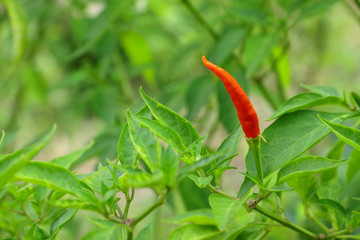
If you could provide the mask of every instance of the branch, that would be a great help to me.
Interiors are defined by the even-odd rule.
[[[152,206],[145,211],[130,224],[130,227],[134,228],[136,224],[137,224],[143,219],[147,216],[154,210],[158,207],[165,203],[166,202],[166,198],[168,194],[167,193],[160,196],[160,197]]]
[[[284,226],[289,228],[293,230],[309,237],[313,239],[317,239],[317,238],[316,234],[309,231],[284,219],[280,218],[280,217],[275,215],[271,212],[267,210],[262,208],[259,206],[255,206],[254,209],[255,210],[265,216],[275,221],[276,221]]]
[[[214,39],[217,39],[218,37],[217,33],[212,29],[212,28],[200,14],[188,0],[182,0],[182,1],[186,7],[192,14],[195,18],[207,31]]]

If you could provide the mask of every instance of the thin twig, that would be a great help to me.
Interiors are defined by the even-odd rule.
[[[336,237],[337,239],[339,234],[340,235],[348,233],[349,231],[348,229],[345,229],[341,230],[327,234],[326,237],[329,238]]]
[[[19,211],[12,209],[7,208],[2,206],[0,206],[0,208],[11,212],[15,213],[19,215],[24,216],[25,214]]]
[[[128,216],[129,208],[132,201],[134,197],[135,192],[133,188],[132,187],[130,197],[128,192],[128,194],[126,194],[126,203],[124,211],[123,217],[125,220]]]
[[[218,35],[206,21],[199,13],[194,7],[188,0],[182,0],[182,1],[186,7],[192,14],[196,19],[207,31],[214,39],[217,39],[218,37]]]
[[[360,238],[359,234],[358,236],[354,235],[339,235],[335,237],[338,239],[360,239]]]
[[[154,210],[158,207],[165,203],[166,201],[167,194],[163,194],[152,206],[145,211],[130,224],[130,227],[134,227],[143,219],[147,216]]]
[[[329,231],[329,229],[322,223],[316,218],[313,216],[309,210],[309,206],[306,206],[309,204],[304,203],[305,210],[305,214],[308,219],[309,219],[322,229],[325,233],[328,233]]]
[[[237,198],[226,193],[214,186],[210,184],[209,183],[208,188],[213,192],[219,194],[228,198],[231,199],[237,200],[239,198]]]
[[[255,210],[263,215],[268,217],[273,220],[276,221],[284,226],[285,226],[293,230],[309,237],[313,239],[317,239],[317,238],[316,234],[311,232],[306,229],[305,229],[286,220],[281,218],[281,217],[275,215],[271,212],[259,206],[255,206],[254,209]]]

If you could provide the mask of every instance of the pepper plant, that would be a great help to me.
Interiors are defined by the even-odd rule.
[[[191,122],[149,96],[140,88],[144,106],[137,112],[127,111],[127,121],[124,125],[119,138],[117,159],[109,159],[103,164],[99,164],[96,171],[79,175],[72,169],[85,152],[92,148],[92,143],[78,151],[46,162],[37,161],[33,158],[50,140],[55,133],[56,125],[34,143],[17,151],[0,154],[0,239],[61,239],[62,231],[69,227],[80,211],[87,211],[90,220],[96,227],[83,234],[80,239],[168,239],[173,240],[184,239],[289,239],[360,239],[360,192],[357,183],[360,179],[360,132],[357,128],[360,121],[360,96],[355,92],[341,96],[336,89],[328,86],[304,86],[308,91],[297,95],[284,102],[268,119],[274,121],[260,133],[256,112],[247,97],[235,80],[230,84],[229,79],[233,79],[227,72],[203,58],[205,65],[221,77],[238,111],[240,123],[223,141],[214,152],[205,147],[206,135],[201,137]],[[236,195],[223,191],[222,176],[235,169],[244,178]],[[249,145],[245,170],[238,169],[230,164],[238,152],[238,146],[244,130]],[[156,195],[156,200],[149,200],[149,206],[136,208],[138,213],[131,213],[140,188],[150,188]],[[208,203],[207,207],[181,207],[181,202],[202,195],[200,201]],[[313,148],[329,134],[330,140],[338,139],[327,149],[315,152]],[[190,196],[179,190],[185,181],[192,181],[197,187]],[[325,104],[341,106],[330,111],[308,110]],[[165,233],[158,233],[159,225],[170,229]],[[170,213],[156,212],[165,205]],[[6,136],[2,131],[0,144]],[[209,193],[197,195],[205,189]],[[248,114],[252,114],[250,118],[242,118]],[[250,106],[244,107],[244,101]]]

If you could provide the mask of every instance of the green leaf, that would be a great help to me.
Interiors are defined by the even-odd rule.
[[[126,166],[116,165],[112,165],[124,172],[126,175],[119,178],[125,178],[120,180],[125,182],[128,186],[137,188],[146,187],[150,187],[155,188],[159,186],[159,183],[161,183],[164,177],[162,172],[157,172],[153,174],[148,173],[140,169],[134,169]]]
[[[178,133],[173,130],[173,129],[162,123],[148,118],[142,117],[137,117],[136,115],[132,115],[134,118],[140,125],[145,126],[150,129],[158,136],[173,147],[177,152],[181,152],[185,150],[186,150],[186,146],[182,143],[182,140]]]
[[[159,165],[161,156],[161,147],[155,135],[149,128],[141,126],[139,124],[135,119],[134,115],[129,111],[127,113],[128,124],[130,135],[131,140],[136,150],[142,159],[153,173]]]
[[[203,147],[203,142],[206,140],[207,136],[203,136],[205,137],[202,137],[193,142],[185,151],[180,154],[180,160],[190,164],[191,163],[192,163],[196,160],[200,159],[202,155],[201,156],[202,145]]]
[[[33,185],[28,184],[23,187],[15,192],[14,196],[17,201],[22,203],[26,201],[30,196],[32,194],[35,192],[35,187],[33,187]]]
[[[237,194],[237,198],[240,198],[244,196],[250,192],[251,192],[252,187],[255,185],[255,182],[250,179],[251,178],[246,177],[245,178]]]
[[[48,233],[40,227],[39,227],[37,222],[36,222],[28,229],[23,239],[24,240],[41,240],[48,239],[49,237]]]
[[[340,95],[338,91],[334,87],[330,86],[325,86],[313,85],[309,85],[301,84],[302,87],[308,89],[310,92],[319,94],[323,96],[324,97],[331,96],[340,97]]]
[[[82,200],[76,199],[62,199],[60,200],[51,200],[50,199],[49,204],[56,207],[65,208],[81,209],[86,210],[95,211],[95,212],[99,211],[99,207],[96,205],[92,203],[86,202]]]
[[[0,148],[2,144],[5,136],[5,134],[4,130],[2,130],[2,134],[0,140]]]
[[[123,48],[123,49],[133,64],[139,69],[141,69],[142,76],[145,80],[148,85],[152,87],[156,86],[156,81],[154,69],[150,64],[153,63],[153,59],[152,50],[150,47],[148,41],[144,37],[141,32],[137,32],[130,30],[131,31],[121,32],[120,38]]]
[[[21,4],[16,0],[3,0],[4,3],[8,12],[12,29],[13,39],[13,55],[14,61],[15,63],[21,60],[23,57],[25,53],[27,42],[27,25],[28,25],[26,17],[24,10],[23,5]]]
[[[253,24],[259,24],[264,25],[269,23],[268,14],[261,8],[255,4],[250,4],[242,2],[236,2],[236,4],[232,4],[228,10],[230,14],[231,15],[236,19],[238,19],[245,22]]]
[[[353,128],[334,123],[331,122],[323,118],[322,116],[318,115],[318,116],[323,123],[340,139],[353,147],[358,151],[360,151],[360,130]]]
[[[336,201],[329,199],[319,199],[321,200],[316,200],[311,202],[317,205],[323,206],[323,207],[331,209],[345,217],[346,217],[346,211],[345,209],[341,204]]]
[[[261,154],[263,161],[263,168],[266,167],[266,171],[264,173],[264,178],[277,170],[288,161],[294,159],[313,146],[330,132],[318,118],[317,116],[317,112],[304,110],[287,114],[279,118],[263,131],[262,136],[267,139],[267,143],[261,141]],[[254,175],[256,174],[256,169],[252,154],[250,151],[246,157],[246,163],[247,171]],[[247,178],[246,177],[238,193],[239,198],[248,192],[250,188],[254,185],[252,181]],[[320,113],[330,121],[338,123],[341,123],[343,114],[335,113]]]
[[[176,174],[179,167],[179,159],[176,155],[170,145],[165,151],[162,157],[160,168],[162,170],[163,174],[163,180],[165,185],[170,187],[174,185],[175,184]]]
[[[190,83],[186,93],[186,102],[188,110],[187,117],[189,119],[191,119],[195,117],[199,113],[201,109],[209,100],[214,89],[214,82],[212,78],[210,77],[198,77],[194,79],[193,79],[191,83]],[[203,89],[200,92],[199,89]]]
[[[219,159],[220,155],[216,154],[213,155],[209,156],[208,156],[201,159],[191,164],[186,165],[180,172],[178,176],[177,177],[178,181],[180,181],[185,178],[188,174],[196,170],[206,166]]]
[[[115,227],[121,227],[129,231],[130,231],[134,230],[129,226],[128,225],[117,222],[112,221],[104,219],[102,219],[94,217],[89,217],[89,220],[97,226],[102,229],[107,229]]]
[[[247,173],[242,172],[238,172],[243,175],[247,178],[249,179],[258,186],[262,186],[263,185],[257,177],[247,172]]]
[[[322,183],[318,186],[316,186],[316,190],[314,189],[316,192],[317,196],[321,199],[330,199],[335,200],[337,201],[341,195],[340,192],[343,187],[342,186],[339,182],[337,178],[335,178],[330,181],[326,182],[320,182]]]
[[[338,97],[330,96],[325,97],[319,94],[315,93],[301,93],[291,98],[285,102],[279,107],[274,114],[267,119],[265,120],[271,120],[279,117],[287,113],[293,112],[297,111],[301,109],[307,108],[324,104],[342,104],[343,100],[342,99]]]
[[[228,164],[225,164],[225,167],[219,167],[221,166],[225,163],[229,162],[235,157],[240,154],[237,153],[233,155],[231,155],[231,156],[221,160],[222,161],[217,161],[217,162],[212,164],[211,168],[207,171],[208,176],[209,175],[221,169],[237,169],[236,167],[226,166]]]
[[[190,211],[180,215],[170,218],[165,220],[165,222],[176,224],[193,223],[193,224],[202,225],[217,225],[217,223],[215,220],[211,210],[209,209],[198,209],[196,210]]]
[[[81,186],[80,181],[67,169],[52,163],[47,162],[43,162],[31,161],[22,169],[16,174],[17,179],[27,182],[39,185],[61,192],[66,193],[86,199],[95,202],[97,200],[95,196]]]
[[[153,231],[154,227],[153,223],[151,223],[149,224],[139,232],[135,239],[136,240],[152,240],[153,238]]]
[[[261,142],[261,155],[266,165],[266,170],[264,173],[264,177],[279,169],[283,165],[290,160],[294,159],[317,143],[330,132],[317,117],[317,112],[311,111],[297,111],[297,112],[285,115],[278,119],[263,131],[262,135],[267,141],[267,143]],[[320,113],[329,121],[339,123],[343,121],[340,117],[344,114],[336,113]],[[246,158],[247,170],[255,173],[256,169],[251,157],[250,153]]]
[[[353,91],[352,90],[350,97],[351,95],[351,97],[355,103],[356,103],[359,108],[360,106],[360,96],[356,93]]]
[[[50,161],[53,163],[68,169],[70,169],[82,155],[92,147],[94,142],[92,141],[91,143],[80,150],[74,152],[66,155],[64,156],[59,157],[52,160]]]
[[[248,196],[246,196],[241,199],[237,199],[237,200],[228,198],[218,194],[213,194],[209,196],[209,201],[214,217],[218,224],[218,226],[220,230],[224,230],[233,219],[242,207]]]
[[[219,65],[221,65],[243,41],[248,31],[248,29],[237,26],[231,26],[226,28],[222,34],[221,34],[219,39],[215,42],[215,44],[210,51],[208,55],[209,59],[211,59],[211,60]],[[202,89],[202,92],[206,90],[198,87],[197,90]]]
[[[314,156],[306,156],[291,161],[286,164],[279,170],[277,180],[278,183],[282,183],[290,179],[294,178],[311,173],[314,173],[326,170],[331,168],[338,167],[345,164],[346,160],[342,161],[329,159],[324,157]]]
[[[4,155],[0,155],[0,190],[6,182],[9,181],[12,176],[18,171],[40,151],[50,140],[54,134],[56,129],[56,125],[54,125],[50,131],[43,137],[34,144],[30,146],[17,151],[13,153]]]
[[[122,165],[126,165],[136,167],[136,159],[137,153],[133,144],[131,140],[128,124],[127,122],[126,122],[123,127],[118,143],[118,148],[117,146],[118,154],[118,158],[120,162]],[[149,109],[145,106],[145,107],[140,110],[140,111],[136,113],[137,116],[141,116],[143,117],[147,115],[149,111],[149,115],[150,114]]]
[[[114,181],[113,179],[114,179],[109,168],[105,166],[102,166],[99,162],[97,169],[97,171],[95,172],[83,179],[83,182],[85,182],[90,186],[92,190],[96,191],[96,192],[101,194],[102,192],[102,187],[103,183],[107,188],[109,188],[113,185]]]
[[[137,153],[133,144],[131,140],[128,123],[126,122],[123,127],[122,132],[121,132],[118,144],[118,157],[120,161],[121,164],[131,166],[135,166],[136,158]]]
[[[340,160],[346,143],[340,140],[340,141],[337,142],[329,152],[326,157],[330,159],[339,160]],[[334,168],[323,172],[321,176],[321,179],[322,183],[326,182],[336,177],[337,171],[337,170],[338,169]]]
[[[202,240],[207,239],[221,233],[217,228],[218,227],[210,226],[199,225],[189,224],[191,225],[187,225],[181,226],[182,227],[176,229],[170,234],[169,239],[170,240]]]
[[[234,156],[239,146],[240,138],[241,140],[242,129],[240,125],[238,125],[230,134],[221,144],[217,150],[216,153],[222,153],[222,157],[219,160],[219,162],[223,160],[224,159],[231,157],[229,156]],[[224,162],[221,166],[227,166],[230,164],[231,160],[230,158],[229,161]]]
[[[283,89],[284,89],[288,88],[291,84],[291,73],[289,60],[288,58],[288,54],[282,51],[286,51],[279,46],[275,46],[273,50],[273,56],[275,60],[276,58],[275,66],[277,77]]]
[[[228,166],[226,167],[216,168],[213,173],[213,174],[215,178],[215,183],[216,185],[220,185],[221,184],[221,180],[222,174],[226,171],[230,170],[237,169],[236,167]]]
[[[360,117],[360,110],[356,111],[355,111],[342,117],[344,119],[348,119]]]
[[[66,225],[75,215],[77,212],[77,210],[75,209],[69,209],[71,210],[66,210],[63,214],[53,221],[51,225],[50,230],[51,235],[56,234],[60,231],[62,227]]]
[[[337,2],[339,1],[337,0],[321,0],[317,1],[309,1],[310,3],[301,9],[300,13],[297,17],[294,24],[308,17],[310,17],[319,14],[319,13],[324,11],[331,6]]]
[[[353,150],[350,156],[350,158],[348,164],[346,175],[347,181],[350,182],[357,172],[358,173],[360,170],[360,152],[356,150]]]
[[[180,135],[184,144],[188,147],[190,144],[199,138],[199,136],[197,132],[190,122],[175,112],[169,109],[163,105],[146,95],[144,91],[140,87],[140,93],[144,101],[148,107],[155,118],[159,121],[163,123],[171,128]]]
[[[82,46],[72,53],[68,58],[73,59],[77,58],[81,56],[90,50],[106,32],[109,28],[112,23],[118,15],[120,10],[124,7],[124,3],[128,1],[121,1],[120,3],[116,0],[110,0],[107,4],[106,8],[90,23],[91,27],[88,32],[85,33],[85,37],[84,41],[79,45]]]
[[[270,54],[278,39],[278,38],[277,34],[259,34],[261,35],[256,35],[249,37],[245,45],[244,53],[243,55],[243,59],[246,69],[246,77],[248,78],[252,76],[253,74],[261,64]]]
[[[200,188],[204,188],[208,186],[211,182],[213,178],[213,176],[201,177],[197,176],[193,174],[189,174],[188,177],[192,180],[193,180],[196,185]]]
[[[228,232],[226,232],[226,235],[221,239],[228,240],[245,239],[249,240],[253,239],[257,239],[258,236],[263,234],[263,229],[269,224],[266,222],[254,222],[232,229]]]
[[[123,239],[122,234],[122,228],[115,226],[112,227],[99,229],[94,231],[90,232],[81,238],[81,240],[97,240],[101,239],[102,240],[121,240]]]
[[[281,185],[279,186],[275,186],[269,189],[268,187],[266,190],[266,191],[273,192],[280,192],[289,191],[293,191],[294,189],[285,185]]]
[[[360,212],[356,211],[352,211],[352,215],[350,220],[349,223],[349,227],[353,229],[354,231],[360,224]]]

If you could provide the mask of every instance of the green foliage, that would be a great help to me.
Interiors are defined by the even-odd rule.
[[[360,228],[359,181],[360,157],[358,59],[355,53],[358,39],[348,36],[357,29],[359,1],[318,0],[238,1],[130,1],[104,0],[92,1],[0,0],[0,41],[2,48],[0,55],[0,130],[0,239],[144,239],[225,240],[245,239],[358,239]],[[257,139],[244,141],[235,109],[223,84],[202,65],[199,58],[203,55],[231,73],[250,97],[257,112],[263,132]],[[56,125],[40,138],[31,139],[55,121],[59,130],[52,141]],[[300,93],[296,86],[302,82],[307,83],[300,85],[309,91]],[[267,125],[263,121],[266,114],[273,122]],[[59,156],[67,147],[72,150]]]
[[[313,156],[306,156],[290,161],[281,168],[278,173],[277,178],[277,183],[281,183],[293,178],[296,178],[300,176],[318,172],[326,170],[331,168],[338,167],[346,163],[345,161],[341,161],[329,159],[323,157]]]
[[[22,149],[10,154],[6,154],[0,155],[0,187],[2,187],[6,182],[10,180],[10,178],[20,170],[48,143],[53,135],[56,129],[56,125],[54,125],[52,129],[42,138],[34,144],[28,147]]]

